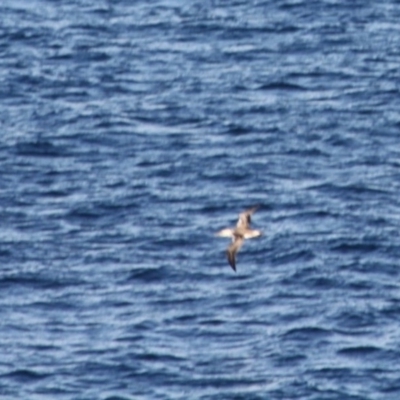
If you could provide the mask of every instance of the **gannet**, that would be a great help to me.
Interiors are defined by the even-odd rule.
[[[228,237],[232,238],[232,244],[227,248],[226,253],[228,261],[233,270],[236,272],[236,261],[235,257],[237,252],[243,244],[244,240],[261,236],[262,232],[259,230],[254,230],[250,229],[251,216],[260,206],[256,206],[241,213],[238,220],[237,224],[235,228],[226,228],[218,232],[216,235],[220,237]]]

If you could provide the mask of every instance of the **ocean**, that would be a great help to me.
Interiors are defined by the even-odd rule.
[[[42,400],[168,400],[398,400],[400,396],[400,59],[400,3],[395,0],[320,0],[136,0],[2,0],[0,7],[0,291],[0,399]],[[214,236],[219,229],[235,225],[240,211],[259,204],[251,225],[263,231],[263,237],[246,241],[237,256],[237,273],[230,268],[225,253],[229,240]]]

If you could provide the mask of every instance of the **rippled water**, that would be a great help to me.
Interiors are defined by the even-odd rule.
[[[400,396],[400,276],[399,272],[400,242],[400,134],[400,3],[396,1],[307,1],[299,0],[255,1],[185,1],[3,0],[0,6],[0,159],[2,168],[0,192],[0,302],[0,397],[6,399],[278,399],[398,400]],[[252,222],[265,233],[262,238],[246,242],[238,256],[236,274],[230,269],[223,251],[230,242],[213,236],[217,230],[236,223],[238,212],[255,204],[261,204]]]

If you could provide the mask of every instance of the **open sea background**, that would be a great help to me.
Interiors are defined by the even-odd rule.
[[[220,399],[400,400],[400,2],[396,0],[137,0],[2,0],[0,6],[0,290],[0,398],[37,400]],[[229,267],[224,252],[230,241],[214,237],[216,230],[235,224],[239,211],[259,203],[253,226],[264,231],[264,237],[246,242],[238,255],[237,274]]]

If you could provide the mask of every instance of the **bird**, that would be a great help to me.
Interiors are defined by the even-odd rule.
[[[247,210],[246,210],[239,214],[239,218],[237,224],[235,228],[225,228],[215,234],[220,237],[228,237],[232,238],[232,242],[230,246],[226,249],[226,255],[230,266],[236,273],[236,254],[243,244],[244,240],[261,236],[262,232],[259,230],[253,229],[255,230],[250,229],[251,219],[252,214],[259,208],[259,206],[255,206]]]

